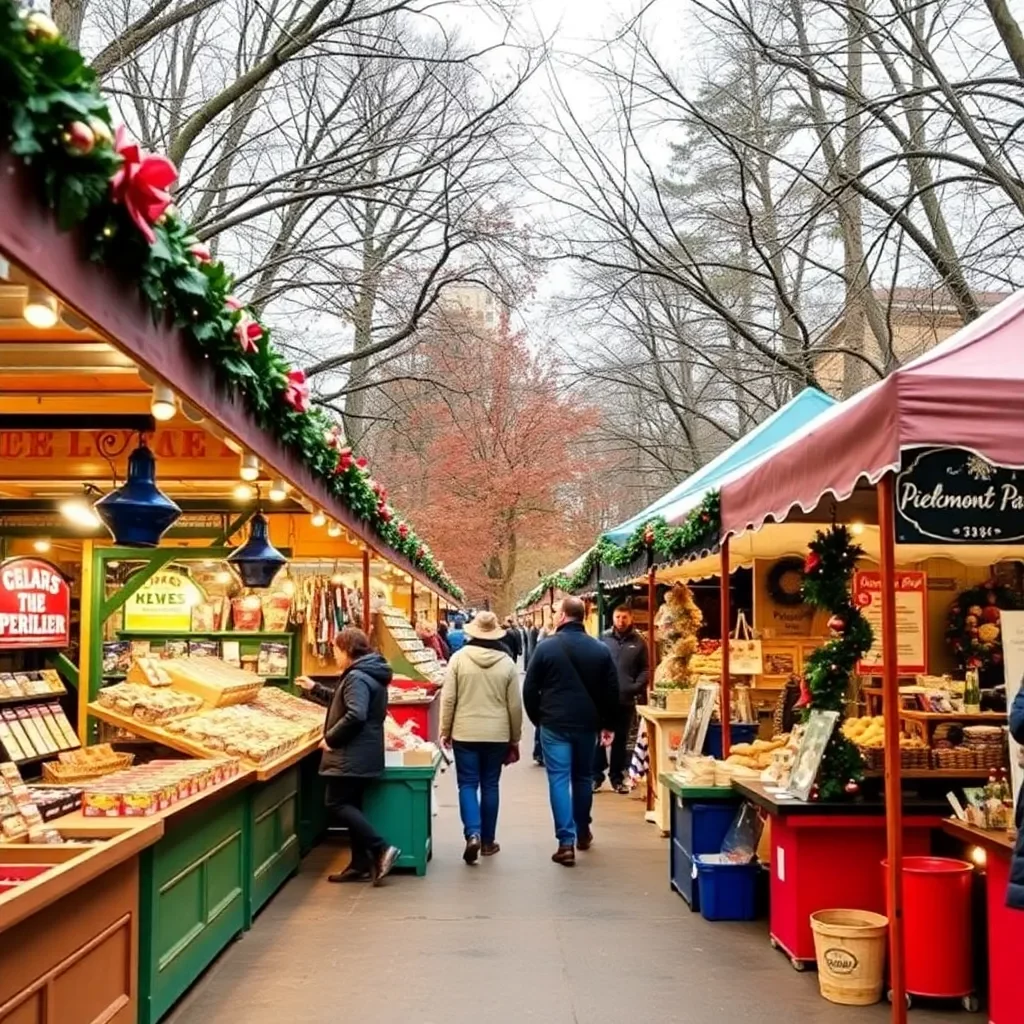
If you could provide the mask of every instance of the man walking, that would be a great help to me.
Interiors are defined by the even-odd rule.
[[[551,860],[566,867],[575,865],[575,849],[588,850],[594,840],[591,828],[592,775],[598,741],[605,745],[613,741],[612,728],[617,716],[619,690],[615,665],[606,646],[586,634],[583,625],[585,610],[582,600],[568,596],[557,610],[555,634],[536,647],[526,674],[523,696],[526,713],[539,730],[558,847]]]
[[[629,794],[626,778],[628,752],[627,741],[632,729],[637,701],[646,692],[649,672],[647,646],[634,626],[631,609],[621,604],[613,613],[613,627],[602,634],[601,641],[608,649],[616,666],[618,683],[618,704],[614,726],[615,737],[609,748],[598,747],[595,756],[593,783],[594,793],[601,789],[607,768],[612,788],[618,793]]]
[[[508,616],[505,621],[504,627],[505,631],[505,636],[504,643],[513,662],[517,662],[522,652],[518,632],[515,628],[512,617]]]

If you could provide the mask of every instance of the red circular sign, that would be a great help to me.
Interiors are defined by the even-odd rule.
[[[0,564],[0,650],[35,648],[53,649],[66,647],[69,643],[70,595],[68,584],[60,570],[45,560],[29,557],[15,557]]]

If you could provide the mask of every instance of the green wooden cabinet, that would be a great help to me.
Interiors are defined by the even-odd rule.
[[[300,859],[298,827],[299,821],[299,767],[295,765],[268,782],[255,784],[249,788],[248,814],[251,840],[250,883],[246,922],[247,928],[255,915],[286,880],[298,870]]]
[[[402,852],[395,867],[414,869],[417,875],[424,875],[432,855],[432,824],[431,791],[439,759],[431,767],[387,767],[382,778],[373,782],[367,789],[364,805],[366,815],[387,842],[400,848]]]
[[[208,806],[198,805],[194,811],[168,818],[164,839],[142,853],[140,877],[139,1024],[155,1024],[234,936],[245,928],[248,875],[249,789],[244,789]]]

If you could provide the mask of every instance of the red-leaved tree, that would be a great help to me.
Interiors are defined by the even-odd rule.
[[[397,399],[403,411],[401,421],[389,429],[379,445],[374,465],[389,483],[395,505],[411,518],[473,603],[486,602],[503,614],[512,610],[517,595],[535,582],[538,552],[571,558],[578,544],[594,467],[581,442],[598,422],[596,409],[581,404],[564,390],[550,361],[531,352],[524,337],[503,327],[493,332],[439,332],[418,348],[417,377],[435,382]]]

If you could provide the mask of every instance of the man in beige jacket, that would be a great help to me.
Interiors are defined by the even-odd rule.
[[[517,671],[502,642],[506,635],[493,612],[481,612],[464,628],[469,642],[449,660],[442,696],[440,733],[442,745],[453,747],[459,796],[459,804],[466,842],[464,858],[467,864],[475,863],[481,853],[485,856],[496,854],[500,848],[495,840],[499,803],[499,789],[502,767],[518,760],[522,721],[522,705]]]

